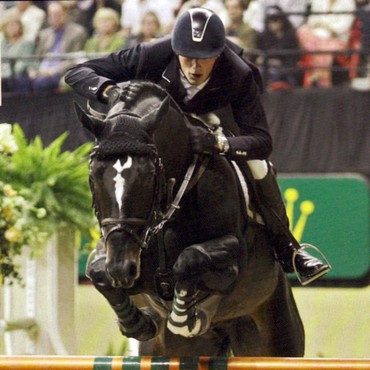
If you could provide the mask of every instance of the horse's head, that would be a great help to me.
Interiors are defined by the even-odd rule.
[[[145,247],[144,238],[146,232],[152,224],[154,215],[160,202],[161,168],[156,150],[153,141],[152,134],[168,110],[168,98],[165,98],[147,114],[142,116],[125,109],[124,103],[118,103],[119,107],[113,107],[105,118],[97,117],[85,112],[77,105],[76,110],[81,123],[96,137],[96,145],[91,156],[89,176],[96,214],[101,227],[106,249],[106,272],[114,287],[132,287],[135,281],[140,276],[140,260],[141,250]]]

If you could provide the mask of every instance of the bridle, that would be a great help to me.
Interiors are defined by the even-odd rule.
[[[159,157],[156,151],[152,145],[150,145],[150,151],[149,155],[154,157],[155,168],[153,198],[151,204],[151,209],[147,218],[129,217],[109,217],[100,219],[100,217],[94,195],[94,184],[90,176],[90,186],[93,197],[93,206],[101,229],[105,247],[109,238],[114,232],[123,231],[129,235],[141,249],[146,249],[148,245],[139,234],[137,230],[139,228],[150,228],[161,212],[162,191],[164,184],[164,177],[163,166]],[[90,161],[95,157],[98,146],[96,146],[90,157]]]
[[[172,219],[176,210],[180,209],[180,203],[185,193],[193,187],[202,175],[207,165],[209,157],[200,160],[198,155],[194,155],[175,197],[172,196],[172,191],[167,193],[165,203],[163,198],[165,190],[169,186],[166,183],[164,171],[161,159],[156,150],[151,144],[150,147],[150,155],[154,156],[155,169],[154,180],[154,186],[152,203],[148,218],[126,217],[108,217],[100,220],[96,205],[93,198],[93,205],[102,231],[105,247],[109,238],[113,232],[122,231],[129,235],[141,249],[147,249],[151,238],[156,235],[162,230],[166,223]],[[140,227],[145,229],[141,237],[136,229]],[[199,161],[201,163],[195,175],[195,170]],[[90,181],[93,195],[94,194],[92,181]],[[167,206],[163,212],[163,202]],[[93,151],[91,158],[95,155]]]

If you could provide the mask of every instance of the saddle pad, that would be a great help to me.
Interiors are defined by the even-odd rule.
[[[244,198],[245,210],[246,217],[251,220],[258,223],[259,224],[264,225],[263,219],[262,218],[260,214],[259,214],[251,208],[251,202],[247,183],[243,174],[238,165],[235,161],[231,160],[231,164],[232,164],[239,182],[239,186],[243,197]]]

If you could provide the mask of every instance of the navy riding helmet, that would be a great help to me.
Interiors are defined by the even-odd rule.
[[[223,23],[219,17],[219,16],[210,10],[203,8],[194,8],[187,11],[179,17],[174,26],[172,37],[172,48],[175,53],[182,56],[201,59],[217,57],[221,54],[225,46],[225,31]]]

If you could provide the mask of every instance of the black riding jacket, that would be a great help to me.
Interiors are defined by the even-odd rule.
[[[180,69],[177,57],[172,50],[170,37],[166,37],[161,39],[147,43],[141,43],[133,48],[120,50],[104,57],[85,62],[74,67],[66,73],[65,80],[75,91],[89,99],[101,100],[101,94],[107,85],[132,80],[148,80],[158,84],[167,90],[184,112],[199,114],[213,112],[227,108],[232,111],[234,126],[227,127],[236,136],[228,137],[230,147],[229,154],[231,158],[244,157],[248,159],[267,159],[272,149],[272,143],[265,114],[260,99],[260,77],[257,70],[240,56],[243,49],[228,41],[224,51],[216,62],[209,81],[204,88],[185,104],[184,99],[186,92],[180,81]],[[225,122],[221,121],[221,126],[228,126]]]

